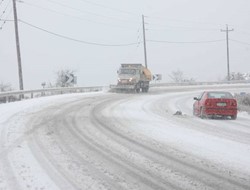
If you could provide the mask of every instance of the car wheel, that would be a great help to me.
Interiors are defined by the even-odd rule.
[[[207,118],[207,114],[206,116],[204,109],[205,111],[204,107],[201,107],[200,110],[200,116],[202,119]]]
[[[229,117],[227,116],[222,116],[222,119],[225,120]]]
[[[232,120],[236,120],[237,116],[238,115],[232,115],[231,118]]]
[[[193,107],[193,116],[197,116],[196,112],[195,111],[195,107]]]

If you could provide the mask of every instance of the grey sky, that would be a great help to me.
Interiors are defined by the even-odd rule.
[[[225,33],[220,31],[227,23],[230,29],[234,27],[234,31],[230,33],[230,68],[232,72],[250,72],[250,0],[244,0],[142,0],[41,0],[23,0],[17,3],[19,19],[23,21],[51,32],[79,40],[103,44],[121,44],[136,43],[142,40],[141,14],[145,15],[148,55],[148,66],[152,73],[159,73],[163,75],[163,82],[170,81],[169,75],[174,70],[180,69],[187,78],[194,78],[198,81],[213,81],[224,78],[227,72],[226,67],[226,41],[221,41],[210,43],[178,43],[152,42],[152,40],[174,42],[199,42],[219,40],[225,39]],[[24,89],[41,88],[41,82],[55,82],[55,71],[62,69],[74,69],[78,78],[78,86],[108,85],[116,82],[116,71],[119,67],[120,63],[143,62],[143,44],[120,47],[112,47],[92,45],[71,41],[45,32],[24,23],[20,21],[19,26],[24,83]],[[14,88],[18,89],[17,62],[15,44],[14,23],[10,21],[5,23],[0,31],[0,82],[11,83]],[[1,0],[0,11],[1,19],[13,19],[13,13],[8,14],[12,7],[12,0]],[[2,14],[7,6],[6,14]],[[0,21],[1,26],[4,21]]]

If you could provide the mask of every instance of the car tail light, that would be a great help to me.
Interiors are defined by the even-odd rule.
[[[212,104],[212,102],[208,100],[205,101],[205,106],[211,106]]]
[[[231,101],[230,105],[233,106],[237,106],[237,102],[235,101]]]

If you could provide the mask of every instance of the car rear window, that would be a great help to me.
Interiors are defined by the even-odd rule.
[[[219,98],[223,99],[224,98],[233,98],[232,94],[228,92],[209,92],[208,94],[208,98]]]

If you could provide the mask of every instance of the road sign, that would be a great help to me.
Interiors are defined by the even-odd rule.
[[[75,78],[73,74],[67,74],[65,75],[66,79],[66,82],[67,84],[74,83],[74,80]]]
[[[158,80],[162,80],[162,75],[160,74],[154,74],[153,76],[153,80],[158,81]]]

